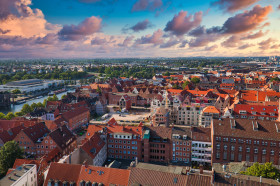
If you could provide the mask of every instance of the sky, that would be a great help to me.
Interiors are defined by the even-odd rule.
[[[274,0],[154,0],[25,0],[0,0],[0,59],[9,58],[125,58],[168,57],[187,57],[206,56],[213,57],[224,56],[228,57],[241,56],[269,56],[280,55],[280,0]]]

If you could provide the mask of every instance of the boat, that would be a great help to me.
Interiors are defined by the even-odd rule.
[[[56,91],[54,91],[54,94],[58,94],[68,91],[64,88]]]
[[[43,98],[43,96],[38,96],[37,99]]]
[[[16,100],[15,105],[18,105],[26,103],[26,100],[19,100],[21,101],[17,101]]]

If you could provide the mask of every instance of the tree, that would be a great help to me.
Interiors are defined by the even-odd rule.
[[[5,119],[10,120],[16,116],[12,113],[14,112],[9,112],[5,117]]]
[[[44,103],[38,102],[37,104],[37,108],[42,107],[46,107],[42,104]]]
[[[169,71],[168,71],[164,73],[163,72],[163,76],[170,76],[171,75]]]
[[[32,109],[30,105],[26,103],[27,104],[24,104],[21,110],[22,113],[25,114],[32,112]]]
[[[261,176],[265,178],[278,179],[280,178],[280,174],[279,170],[272,166],[272,164],[273,163],[267,162],[264,164],[260,164],[257,162],[255,163],[245,171],[242,171],[241,174],[243,174],[247,175],[260,177]]]
[[[47,104],[47,102],[49,100],[46,99],[44,99],[43,104],[45,108]]]
[[[0,119],[4,119],[5,118],[5,114],[1,112],[0,113]]]
[[[54,99],[51,101],[58,101],[59,100],[57,96],[56,95],[55,93],[52,98]]]
[[[196,77],[193,77],[191,80],[192,83],[196,84],[200,82],[200,79]]]
[[[12,89],[12,94],[20,94],[22,92],[18,89],[14,89],[13,91]]]
[[[96,92],[100,94],[101,92],[101,90],[99,86],[98,86],[96,90]]]
[[[32,106],[30,106],[32,111],[36,108],[38,107],[36,103],[35,102],[30,105]]]
[[[184,90],[186,86],[190,84],[190,82],[189,81],[185,81],[182,85],[182,87]]]
[[[15,112],[15,116],[17,117],[25,115],[21,112]]]
[[[67,97],[67,95],[62,95],[61,99],[66,99]]]
[[[23,158],[24,151],[19,146],[15,141],[8,141],[10,142],[6,142],[2,148],[0,150],[0,175],[5,175],[8,170],[8,169],[12,167],[14,163],[17,158]]]

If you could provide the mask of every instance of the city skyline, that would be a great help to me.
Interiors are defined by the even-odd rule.
[[[145,0],[124,1],[118,0],[53,0],[49,2],[37,0],[0,0],[0,58],[77,58],[138,57],[181,57],[204,56],[264,56],[279,55],[280,44],[279,39],[280,30],[277,26],[280,19],[280,3],[275,0],[203,0],[198,3],[193,1]]]

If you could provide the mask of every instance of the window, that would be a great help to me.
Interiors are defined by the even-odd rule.
[[[218,151],[216,154],[216,159],[219,159],[220,157],[220,153]]]
[[[224,150],[227,150],[227,145],[224,145]]]
[[[246,152],[250,152],[250,147],[247,147],[246,150]]]
[[[220,144],[217,144],[216,147],[218,149],[220,149]]]
[[[254,151],[254,153],[258,153],[258,148],[255,148]]]
[[[243,147],[239,146],[239,152],[242,152],[242,148]]]
[[[263,155],[267,154],[266,153],[266,149],[263,149],[262,152]]]
[[[273,151],[272,149],[270,154],[273,155],[274,155],[274,149]]]

